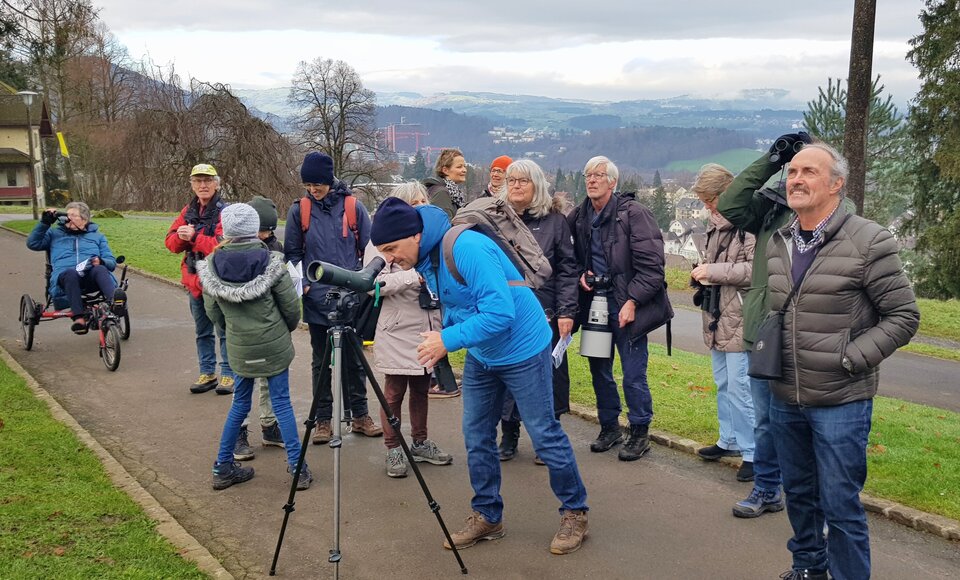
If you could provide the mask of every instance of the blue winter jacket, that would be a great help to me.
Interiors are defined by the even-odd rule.
[[[307,266],[318,260],[351,270],[359,270],[362,266],[362,254],[369,240],[371,223],[368,212],[358,199],[356,206],[359,243],[350,230],[344,238],[343,233],[344,195],[351,195],[350,191],[342,181],[337,180],[327,195],[319,201],[307,194],[311,200],[310,225],[306,233],[306,244],[301,229],[301,218],[299,201],[291,206],[287,218],[284,241],[284,257],[287,262],[302,263],[305,275]],[[332,305],[325,303],[325,297],[331,286],[319,283],[311,283],[304,277],[304,288],[310,287],[303,297],[303,320],[309,324],[330,325],[328,314],[332,309]]]
[[[66,296],[64,292],[57,284],[60,275],[67,270],[76,268],[77,264],[93,257],[99,257],[103,265],[111,272],[116,268],[116,260],[110,249],[105,236],[100,232],[97,224],[89,221],[85,231],[80,232],[67,229],[63,220],[51,226],[42,222],[37,223],[27,239],[26,246],[35,251],[49,250],[52,269],[48,291],[53,300],[62,304]]]
[[[431,289],[437,293],[444,308],[444,328],[441,333],[444,345],[451,352],[464,348],[477,360],[488,366],[501,366],[522,362],[540,353],[551,343],[551,331],[542,307],[531,289],[523,286],[508,286],[508,280],[522,280],[520,273],[495,242],[482,233],[467,230],[458,237],[453,248],[454,260],[467,285],[462,285],[453,278],[440,253],[439,268],[435,270],[430,257],[431,250],[439,245],[450,224],[447,214],[436,206],[424,205],[417,208],[424,224],[418,258],[417,270]]]

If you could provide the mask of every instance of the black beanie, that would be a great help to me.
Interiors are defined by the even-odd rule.
[[[274,231],[278,222],[278,214],[275,203],[271,200],[262,196],[256,196],[246,203],[254,208],[258,213],[260,220],[260,231]]]
[[[422,219],[416,209],[401,199],[394,197],[389,197],[381,204],[374,217],[370,235],[371,242],[376,246],[392,242],[409,237],[421,232],[423,228]]]
[[[333,185],[334,181],[334,171],[332,158],[324,153],[320,152],[311,152],[306,155],[303,161],[301,169],[301,183],[307,183]]]

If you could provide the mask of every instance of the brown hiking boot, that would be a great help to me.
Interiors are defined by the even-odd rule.
[[[312,440],[313,444],[324,444],[329,442],[332,437],[332,429],[330,420],[320,420],[317,424]]]
[[[369,415],[363,415],[365,416],[354,418],[352,421],[351,425],[353,433],[360,433],[369,437],[378,437],[383,435],[383,429],[378,425],[374,421]]]
[[[491,524],[479,512],[473,512],[471,516],[467,518],[465,527],[461,530],[451,534],[451,538],[458,549],[462,549],[470,547],[482,540],[492,540],[502,538],[505,534],[502,522]],[[444,542],[444,548],[448,549],[452,549],[446,539]]]
[[[587,512],[583,511],[575,511],[567,510],[562,513],[560,527],[551,544],[550,549],[551,553],[559,555],[568,554],[577,550],[581,547],[583,540],[586,537],[588,530]]]

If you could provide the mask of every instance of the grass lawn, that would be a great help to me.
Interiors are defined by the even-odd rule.
[[[688,171],[695,174],[705,163],[717,163],[724,166],[735,174],[738,173],[748,166],[760,156],[761,151],[755,149],[741,148],[727,150],[710,156],[697,159],[689,160],[675,161],[668,164],[667,169],[673,171]]]
[[[0,572],[1,577],[12,578],[206,578],[195,565],[181,558],[173,547],[154,531],[154,524],[128,496],[114,487],[94,454],[65,426],[53,419],[44,403],[35,398],[22,379],[0,360]]]

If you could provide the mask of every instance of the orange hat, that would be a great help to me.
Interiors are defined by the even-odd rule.
[[[502,155],[493,160],[489,169],[498,168],[506,172],[507,167],[514,161],[508,156]]]

